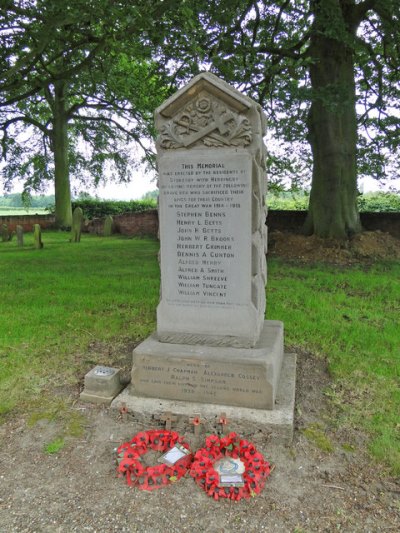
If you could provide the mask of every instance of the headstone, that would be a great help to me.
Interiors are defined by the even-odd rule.
[[[113,218],[111,215],[107,215],[105,218],[104,223],[103,235],[107,237],[112,235],[113,225]]]
[[[10,240],[9,236],[8,227],[6,224],[2,224],[1,237],[2,235],[2,242],[6,242]]]
[[[23,228],[21,225],[17,225],[16,228],[17,242],[17,246],[19,247],[23,247],[24,244],[23,239]]]
[[[37,249],[42,249],[43,247],[43,245],[41,237],[41,228],[39,224],[34,224],[34,247]]]
[[[80,207],[76,207],[73,213],[71,232],[71,242],[80,242],[83,222],[83,211]]]
[[[264,203],[266,191],[265,168],[266,153],[263,141],[265,118],[259,105],[210,73],[202,73],[156,109],[156,124],[160,134],[157,141],[157,161],[159,173],[159,205],[161,260],[161,299],[157,309],[157,331],[134,350],[132,382],[137,394],[162,398],[267,409],[273,409],[283,356],[283,323],[265,320],[266,246],[265,210]]]

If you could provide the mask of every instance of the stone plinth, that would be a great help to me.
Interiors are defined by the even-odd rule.
[[[120,381],[120,376],[121,370],[116,368],[100,366],[96,366],[85,375],[84,384],[84,389],[80,395],[80,400],[85,402],[109,404],[121,391],[123,387]]]
[[[113,400],[110,408],[120,410],[122,406],[133,416],[133,420],[139,420],[144,427],[152,427],[154,419],[168,412],[173,414],[177,420],[171,428],[183,434],[187,432],[193,432],[193,427],[190,423],[190,419],[197,412],[205,422],[201,428],[202,436],[218,431],[219,418],[223,412],[229,421],[229,430],[242,435],[256,434],[259,438],[261,434],[265,440],[272,439],[275,443],[290,444],[293,437],[296,370],[296,354],[285,354],[283,360],[274,410],[257,409],[208,403],[209,404],[145,397],[137,394],[132,384]]]
[[[276,321],[265,321],[260,337],[254,348],[235,348],[182,344],[160,343],[155,335],[148,338],[133,351],[132,385],[138,395],[186,401],[230,405],[261,409],[273,409],[275,402],[283,356],[283,323]]]

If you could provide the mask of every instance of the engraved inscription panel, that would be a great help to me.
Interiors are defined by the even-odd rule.
[[[194,151],[190,154],[164,155],[160,161],[160,194],[162,298],[169,306],[186,306],[226,308],[248,305],[251,299],[251,235],[250,231],[251,203],[251,157],[245,153],[209,150],[208,152]]]
[[[261,365],[234,364],[230,362],[201,361],[192,359],[179,359],[167,360],[161,357],[136,356],[136,363],[133,369],[132,375],[134,387],[137,392],[146,394],[150,391],[157,391],[158,397],[209,403],[221,403],[229,405],[237,405],[258,408],[264,408],[269,407],[270,398],[269,387],[266,377],[266,369]]]

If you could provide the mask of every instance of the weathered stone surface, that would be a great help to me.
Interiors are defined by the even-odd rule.
[[[123,388],[120,378],[121,369],[114,368],[110,367],[96,366],[85,375],[84,384],[84,389],[80,395],[80,400],[85,402],[109,404],[119,394]]]
[[[73,213],[72,225],[71,230],[71,242],[80,242],[82,229],[84,220],[83,210],[79,207],[76,207]]]
[[[213,347],[197,345],[163,343],[158,341],[155,335],[147,339],[134,350],[133,355],[132,382],[137,394],[179,400],[241,406],[262,409],[273,409],[275,401],[283,355],[283,323],[276,321],[265,321],[261,336],[253,349],[241,348]]]
[[[33,230],[34,232],[34,247],[37,249],[42,249],[44,245],[43,244],[41,236],[41,228],[39,224],[34,224]]]
[[[203,72],[156,110],[156,123],[160,133],[157,143],[160,194],[159,201],[162,293],[157,312],[157,333],[159,341],[169,343],[201,344],[211,346],[254,347],[259,337],[264,322],[266,272],[264,251],[265,197],[265,169],[263,135],[265,130],[264,119],[261,109],[257,104],[211,74]]]

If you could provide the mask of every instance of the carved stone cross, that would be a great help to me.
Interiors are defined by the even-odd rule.
[[[216,116],[214,120],[209,123],[208,125],[187,137],[183,139],[183,146],[188,147],[209,134],[218,129],[221,135],[226,133],[230,130],[225,124],[233,119],[233,114],[230,112],[227,111]]]

